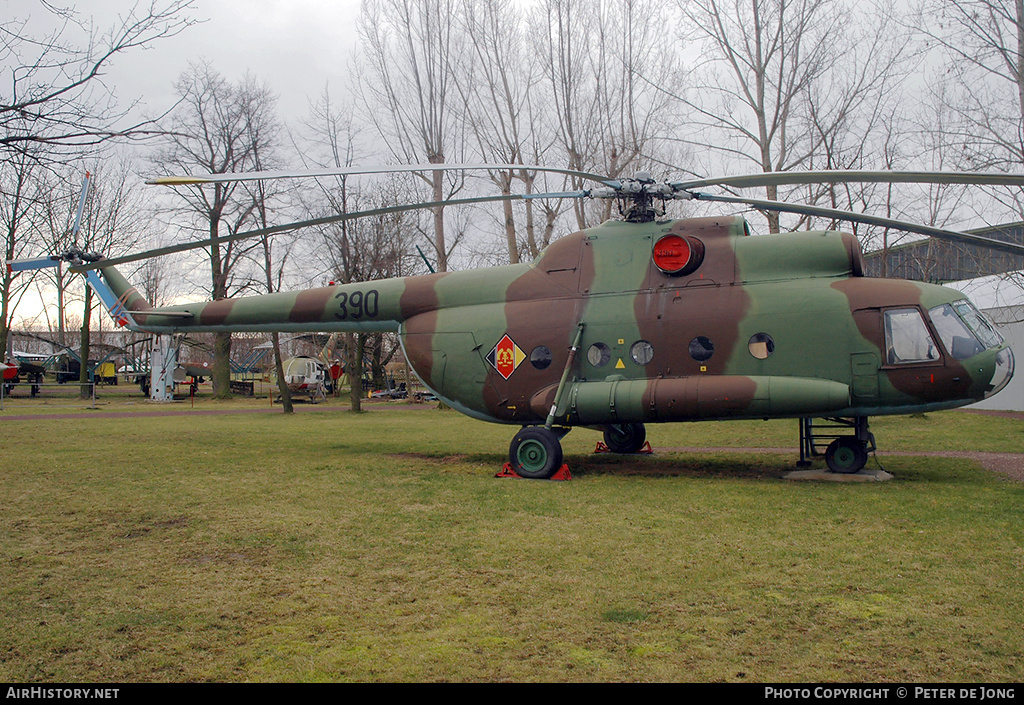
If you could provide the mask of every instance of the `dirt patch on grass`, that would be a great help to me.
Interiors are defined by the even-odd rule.
[[[387,454],[387,457],[404,460],[409,460],[421,463],[426,463],[432,465],[446,465],[466,462],[470,457],[465,454],[457,454],[435,455],[411,452],[404,453],[393,453]]]
[[[657,449],[654,454],[619,455],[615,454],[597,454],[578,459],[574,458],[569,462],[573,474],[640,476],[659,477],[719,477],[759,479],[780,478],[790,469],[775,464],[762,462],[754,458],[676,458],[658,457]],[[695,454],[704,454],[708,452],[744,454],[755,449],[690,449],[666,448],[660,450],[673,452],[690,450]],[[761,454],[766,449],[758,449]]]

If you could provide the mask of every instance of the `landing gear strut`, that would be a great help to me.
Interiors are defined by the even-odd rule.
[[[801,452],[800,465],[809,465],[811,456],[821,456],[816,447],[827,439],[831,439],[824,451],[824,457],[827,465],[832,472],[843,474],[855,474],[865,467],[869,453],[876,449],[874,435],[869,430],[868,417],[854,417],[852,418],[834,418],[826,419],[827,424],[815,427],[811,418],[800,419],[800,436]],[[854,431],[851,436],[849,433],[837,434],[834,429],[846,429]]]

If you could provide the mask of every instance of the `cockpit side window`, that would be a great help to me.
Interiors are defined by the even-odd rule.
[[[977,337],[986,347],[991,348],[999,346],[1004,340],[1001,336],[981,313],[968,300],[962,300],[952,303],[955,310]]]
[[[929,309],[929,315],[942,343],[953,358],[962,361],[983,351],[984,347],[960,317],[948,303]]]
[[[931,337],[920,311],[914,308],[888,309],[884,314],[884,321],[887,351],[887,364],[899,364],[929,362],[940,360],[940,354]]]

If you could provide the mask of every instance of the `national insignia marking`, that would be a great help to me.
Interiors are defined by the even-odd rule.
[[[506,333],[487,355],[488,361],[506,381],[526,357],[525,354]]]

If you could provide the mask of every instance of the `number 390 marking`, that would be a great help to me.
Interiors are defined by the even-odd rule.
[[[378,291],[372,289],[365,292],[359,291],[337,293],[334,298],[338,301],[339,311],[335,312],[335,317],[340,320],[368,318],[375,318],[378,314]]]

